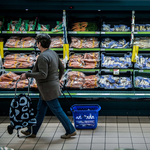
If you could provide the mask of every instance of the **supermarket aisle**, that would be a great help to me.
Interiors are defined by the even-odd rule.
[[[137,150],[150,150],[150,117],[148,116],[99,116],[98,127],[94,130],[77,130],[78,135],[73,138],[65,140],[64,139],[60,139],[60,135],[64,134],[64,130],[62,126],[57,119],[53,116],[46,116],[42,125],[38,133],[37,138],[33,139],[29,138],[23,139],[19,139],[16,135],[16,131],[11,135],[7,134],[6,128],[9,123],[9,117],[0,117],[0,146],[6,146],[12,148],[16,150],[33,150],[31,149],[38,150],[113,150],[119,148],[127,148]],[[69,117],[70,118],[73,122],[73,117]]]

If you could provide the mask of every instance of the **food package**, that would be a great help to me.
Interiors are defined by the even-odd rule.
[[[142,49],[146,48],[150,48],[150,44],[149,40],[150,42],[150,37],[135,37],[133,44],[134,45],[139,46],[139,48],[144,48]]]
[[[16,88],[16,82],[20,77],[20,75],[18,75],[12,72],[6,72],[8,73],[3,73],[0,77],[0,88],[11,89],[12,89]],[[17,88],[22,88],[28,87],[28,80],[26,79],[24,80],[20,80],[17,85]],[[30,80],[29,81],[30,83]]]
[[[102,40],[101,45],[102,48],[129,48],[129,42],[125,42],[127,41],[125,39],[121,39],[117,41],[114,40],[110,38],[106,38]]]
[[[36,43],[35,38],[31,37],[27,37],[23,38],[15,36],[13,36],[8,39],[7,40],[5,44],[5,47],[16,48],[28,48],[36,46],[35,45],[35,41]]]
[[[50,31],[54,32],[58,32],[63,31],[63,26],[61,21],[56,21],[57,26],[56,24],[55,28],[51,28],[53,29]]]
[[[50,48],[62,48],[63,46],[63,37],[57,37],[59,36],[55,37],[51,37],[51,41]]]
[[[73,23],[72,26],[71,30],[74,31],[97,31],[98,27],[97,29],[97,26],[95,22],[75,22],[77,23]]]
[[[20,17],[19,20],[11,20],[7,25],[7,31],[34,31],[35,29],[37,20],[36,19],[32,21],[26,20],[22,20]]]
[[[89,53],[81,54],[74,54],[69,57],[68,67],[77,68],[94,68],[99,67],[99,60],[100,62],[99,57],[99,53],[93,52]]]
[[[69,71],[67,74],[67,80],[66,87],[68,88],[72,88],[87,89],[93,89],[99,87],[98,83],[99,77],[98,75],[92,75],[86,76],[84,73],[76,71]]]
[[[37,84],[35,78],[32,78],[32,81],[30,85],[31,88],[36,88],[37,90]]]
[[[130,78],[128,77],[116,77],[112,75],[103,75],[100,77],[99,84],[100,82],[100,87],[106,89],[127,89],[132,87],[132,83]]]
[[[112,56],[105,56],[104,54],[100,55],[102,56],[102,65],[101,63],[102,67],[109,68],[127,68],[132,67],[131,58],[132,54],[130,53],[131,54],[126,55],[128,54],[124,54],[124,57],[117,57],[117,55],[116,53],[116,57]]]
[[[150,69],[150,57],[145,57],[141,55],[139,56],[137,56],[136,63],[135,64],[135,68],[144,69]]]
[[[99,43],[98,38],[92,37],[87,38],[77,37],[71,37],[71,42],[70,47],[73,48],[95,48],[99,47]]]
[[[4,57],[4,63],[3,67],[8,68],[25,68],[32,67],[36,58],[35,54],[28,54],[28,55],[23,53],[17,54],[18,53],[14,54],[9,54]]]
[[[150,24],[135,24],[135,31],[140,32],[140,31],[145,32],[146,32],[150,31]]]
[[[112,25],[103,23],[102,27],[102,31],[111,32],[126,32],[130,31],[130,27],[128,27],[128,26],[123,24],[117,25]]]
[[[136,77],[135,78],[135,87],[142,88],[143,89],[150,88],[150,78],[138,76]]]
[[[40,31],[49,31],[50,26],[49,25],[45,25],[41,24],[38,23],[38,25],[37,30]]]

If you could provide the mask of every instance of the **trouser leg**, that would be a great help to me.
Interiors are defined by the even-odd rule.
[[[75,130],[74,126],[72,124],[67,116],[61,107],[60,103],[59,103],[58,99],[53,99],[55,100],[47,101],[46,102],[47,104],[50,109],[53,113],[59,120],[62,124],[65,129],[67,134],[70,134],[74,132]]]

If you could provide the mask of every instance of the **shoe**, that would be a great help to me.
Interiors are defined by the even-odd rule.
[[[60,137],[63,139],[67,139],[71,137],[71,136],[75,136],[77,134],[76,131],[71,134],[65,134]]]
[[[30,137],[30,138],[36,138],[36,135],[35,134],[32,134],[30,132],[27,131],[21,131],[21,133],[27,136],[27,135],[30,135],[30,136],[27,137]],[[31,135],[30,134],[31,134]]]

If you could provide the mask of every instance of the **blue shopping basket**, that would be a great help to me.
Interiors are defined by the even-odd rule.
[[[101,107],[97,104],[76,104],[70,107],[71,112],[72,110],[74,120],[75,128],[78,129],[95,129],[97,127],[98,117],[99,112],[101,109]]]

